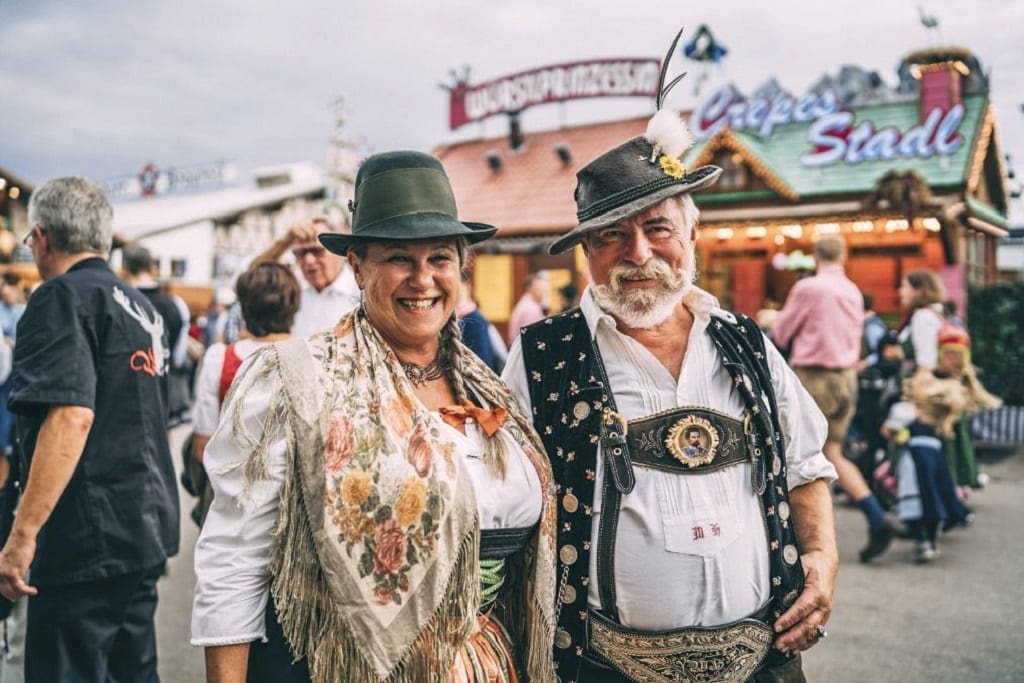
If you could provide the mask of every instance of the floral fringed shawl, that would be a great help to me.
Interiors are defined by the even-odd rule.
[[[281,495],[280,516],[271,547],[272,592],[286,638],[295,657],[307,657],[313,681],[376,681],[417,683],[447,680],[458,650],[472,631],[480,604],[479,523],[471,478],[415,396],[395,354],[365,319],[354,313],[344,317],[333,331],[266,347],[236,382],[231,400],[241,400],[254,379],[276,373],[279,388],[261,434],[249,434],[239,419],[233,426],[235,439],[252,451],[245,465],[248,482],[265,477],[268,445],[284,430],[287,442],[287,472]],[[464,346],[459,348],[467,390],[493,406],[508,409],[511,418],[505,424],[538,472],[545,498],[537,534],[510,573],[500,599],[519,664],[530,681],[555,681],[551,652],[554,625],[555,509],[551,469],[540,442],[505,385]]]

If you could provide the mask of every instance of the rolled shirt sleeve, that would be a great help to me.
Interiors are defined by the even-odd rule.
[[[14,378],[9,405],[14,412],[25,412],[35,405],[74,405],[95,410],[97,379],[94,348],[89,340],[95,336],[84,325],[78,313],[74,294],[64,282],[54,281],[43,285],[33,294],[32,299],[18,325],[18,340],[14,355]]]
[[[251,371],[256,378],[244,391],[236,391],[230,402],[225,404],[223,418],[206,449],[204,461],[214,493],[214,498],[195,549],[196,590],[192,615],[192,644],[199,646],[227,645],[265,639],[265,616],[269,595],[269,558],[272,535],[278,523],[279,497],[285,474],[285,432],[269,412],[277,385],[276,374],[268,378],[259,366],[267,356],[259,354],[243,363],[239,376]],[[232,431],[238,412],[249,434],[259,435],[267,428],[277,435],[269,442],[267,478],[253,482],[244,480],[244,465],[252,450],[241,445]]]

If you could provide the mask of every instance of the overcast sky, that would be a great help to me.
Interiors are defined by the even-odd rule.
[[[373,152],[406,147],[427,150],[439,143],[471,136],[504,134],[507,123],[500,117],[453,132],[447,129],[447,94],[438,87],[453,67],[472,66],[472,83],[547,64],[603,57],[661,57],[677,27],[707,25],[730,52],[720,68],[713,68],[701,96],[729,81],[748,93],[773,75],[789,91],[799,95],[821,75],[850,63],[877,70],[891,86],[896,83],[895,68],[907,52],[930,44],[915,3],[896,0],[781,0],[762,4],[736,0],[651,2],[592,0],[582,3],[542,1],[400,0],[314,2],[270,0],[114,1],[0,0],[0,165],[36,183],[58,175],[82,174],[106,181],[135,171],[149,161],[166,168],[227,159],[246,171],[261,165],[310,160],[324,165],[332,124],[332,100],[344,94],[349,107],[348,135]],[[1024,174],[1024,5],[1021,0],[925,0],[921,7],[939,20],[942,40],[972,48],[990,73],[1004,150],[1014,156],[1017,172]],[[652,104],[642,100],[602,100],[541,107],[524,113],[525,130],[556,126],[562,115],[569,124],[648,113]],[[701,66],[680,60],[677,70],[689,69],[690,75],[669,99],[672,106],[688,109],[701,100],[692,90]],[[1017,222],[1024,220],[1024,209],[1018,201]]]

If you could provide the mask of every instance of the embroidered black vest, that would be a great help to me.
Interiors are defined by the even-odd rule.
[[[557,579],[558,619],[554,654],[560,678],[565,683],[575,682],[587,646],[588,592],[597,450],[604,413],[609,410],[609,397],[602,382],[585,318],[578,307],[525,328],[520,338],[532,405],[534,424],[546,447],[557,484],[559,502]],[[752,486],[761,496],[769,543],[771,597],[770,610],[772,622],[796,600],[804,581],[788,499],[784,442],[761,331],[749,317],[737,314],[735,322],[713,316],[707,328],[751,420],[752,429],[746,444],[752,460]],[[782,656],[774,649],[770,661]]]

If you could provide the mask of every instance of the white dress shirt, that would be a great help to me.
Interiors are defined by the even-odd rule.
[[[268,478],[244,490],[243,469],[249,453],[240,449],[231,437],[234,411],[240,409],[248,433],[259,434],[274,394],[280,390],[274,377],[256,380],[241,404],[236,400],[224,406],[224,415],[205,452],[204,461],[215,496],[195,549],[196,590],[192,614],[192,645],[205,646],[242,643],[265,638],[265,618],[270,582],[268,570],[272,533],[277,527],[280,490],[286,473],[284,432],[270,444],[268,456]],[[465,435],[444,423],[436,413],[430,413],[437,427],[449,435],[473,482],[482,529],[527,527],[539,522],[543,497],[539,477],[520,447],[504,428],[499,433],[509,452],[504,481],[489,470],[481,460],[482,434],[473,419],[467,419]]]
[[[687,476],[635,466],[636,485],[632,492],[622,496],[614,560],[618,612],[622,625],[647,631],[694,626],[715,626],[752,615],[770,596],[767,538],[760,500],[751,487],[751,464],[743,463],[701,475]],[[731,319],[710,294],[695,288],[683,300],[695,318],[678,382],[643,345],[617,331],[614,319],[597,308],[588,287],[580,305],[592,336],[596,339],[619,413],[630,420],[683,406],[709,408],[741,420],[745,409],[707,329],[711,313]],[[765,343],[786,442],[789,489],[821,478],[834,479],[837,473],[821,453],[828,425],[814,402],[770,342]],[[600,493],[605,472],[600,448],[597,458],[588,601],[592,608],[600,609],[596,564],[601,508]],[[520,340],[512,348],[503,377],[528,413],[532,413]],[[695,538],[694,527],[710,528],[713,523],[720,534]]]
[[[360,305],[360,292],[351,268],[346,262],[338,276],[322,290],[318,291],[307,282],[304,277],[299,276],[302,287],[300,305],[291,331],[294,336],[304,338],[327,329],[333,328],[340,318]]]

